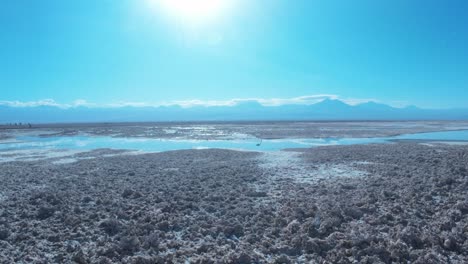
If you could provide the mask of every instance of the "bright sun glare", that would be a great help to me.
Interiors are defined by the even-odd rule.
[[[211,23],[220,18],[224,15],[226,11],[230,8],[231,0],[152,0],[152,3],[158,5],[156,7],[171,17],[192,26],[199,26]]]

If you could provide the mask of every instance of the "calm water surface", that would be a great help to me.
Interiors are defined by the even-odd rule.
[[[245,150],[268,151],[274,151],[289,148],[303,148],[332,145],[346,145],[359,144],[382,143],[397,139],[402,140],[460,141],[468,141],[468,130],[461,131],[451,131],[411,134],[382,138],[334,138],[312,139],[283,139],[261,140],[254,138],[241,139],[211,140],[160,139],[142,138],[115,138],[107,136],[74,136],[52,137],[22,136],[18,137],[13,141],[6,141],[0,144],[0,150],[48,149],[90,150],[102,148],[106,148],[130,150],[137,150],[153,152],[186,149],[193,149],[216,148]]]

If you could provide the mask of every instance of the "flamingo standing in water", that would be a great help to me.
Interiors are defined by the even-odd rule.
[[[261,143],[257,143],[256,146],[261,146],[262,140],[262,138],[260,142]]]

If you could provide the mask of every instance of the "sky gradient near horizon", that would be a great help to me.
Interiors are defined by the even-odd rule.
[[[51,99],[61,103],[71,103],[78,99],[100,104],[120,102],[170,102],[195,99],[210,101],[237,98],[293,98],[308,95],[335,95],[343,99],[360,101],[370,99],[393,105],[415,105],[427,108],[468,107],[468,2],[461,0],[398,0],[388,1],[294,0],[217,0],[230,3],[221,10],[214,10],[215,0],[172,0],[177,1],[199,1],[198,6],[208,5],[197,13],[179,6],[172,10],[151,0],[82,0],[78,1],[44,0],[38,1],[17,0],[0,2],[0,101],[33,101]]]

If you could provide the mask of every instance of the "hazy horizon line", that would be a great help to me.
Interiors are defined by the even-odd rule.
[[[58,102],[53,99],[42,99],[34,101],[6,100],[0,100],[0,106],[6,106],[20,108],[47,106],[65,109],[81,107],[96,108],[110,108],[133,107],[150,107],[179,106],[183,108],[200,107],[213,107],[218,106],[233,107],[243,103],[254,102],[266,107],[271,107],[287,105],[313,105],[327,100],[337,100],[352,106],[370,102],[384,104],[396,108],[404,108],[410,106],[410,104],[396,101],[388,103],[372,98],[346,98],[332,94],[318,94],[314,95],[308,95],[286,98],[235,98],[224,100],[206,100],[198,99],[178,100],[158,102],[118,101],[113,103],[96,103],[90,102],[84,99],[79,99],[75,100],[71,103],[62,103]]]

